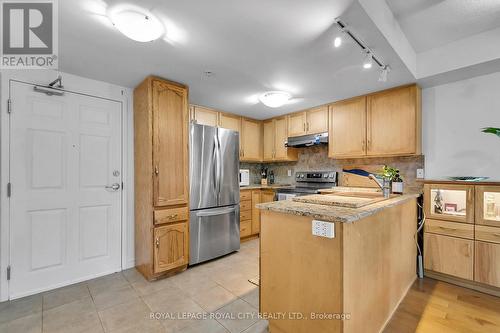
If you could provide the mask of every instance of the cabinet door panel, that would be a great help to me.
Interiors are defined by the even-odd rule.
[[[219,113],[217,111],[210,109],[198,106],[194,106],[194,119],[198,124],[211,126],[216,127],[218,124],[218,117]]]
[[[424,235],[424,265],[425,269],[465,279],[471,280],[473,279],[474,241],[470,240],[446,236],[434,234],[426,233]]]
[[[262,123],[259,121],[244,118],[242,121],[242,160],[247,161],[262,161],[263,156],[262,138],[263,134],[262,129]]]
[[[483,283],[497,287],[500,287],[500,244],[486,243],[487,242],[475,241],[475,281]]]
[[[260,210],[255,206],[261,202],[261,191],[259,190],[254,190],[256,191],[252,191],[252,234],[256,234],[260,233]]]
[[[428,218],[439,220],[443,220],[474,224],[474,187],[466,185],[444,184],[426,184],[424,187],[424,201],[425,211]]]
[[[417,145],[417,86],[411,86],[382,92],[368,96],[367,103],[367,155],[372,156],[395,155],[410,155],[416,153]]]
[[[275,192],[273,191],[262,191],[261,194],[261,202],[264,203],[271,202],[275,200]]]
[[[232,130],[239,132],[241,132],[241,117],[223,113],[219,113],[219,125],[220,127]]]
[[[273,120],[268,120],[270,121],[265,121],[263,124],[263,157],[264,161],[271,161],[274,159],[274,155],[275,151],[274,152],[275,144],[275,125]]]
[[[302,112],[293,114],[287,116],[288,118],[288,136],[292,137],[297,136],[305,135],[306,133],[306,114],[305,112]]]
[[[155,228],[154,233],[155,242],[154,253],[154,267],[155,273],[159,273],[188,264],[188,234],[187,223],[179,223]]]
[[[336,103],[331,105],[329,133],[329,157],[339,158],[366,156],[366,96]]]
[[[478,224],[491,226],[496,227],[500,227],[500,186],[475,186],[475,190],[476,198],[475,203],[476,223]]]
[[[328,132],[328,106],[323,106],[321,107],[315,108],[307,111],[307,124],[306,128],[308,134],[314,134]]]
[[[288,135],[287,121],[286,117],[284,117],[275,119],[275,133],[274,131],[275,139],[275,157],[274,155],[275,160],[288,160],[288,149],[290,148],[285,147],[285,142],[287,141]]]
[[[187,173],[188,167],[187,144],[188,146],[187,127],[188,123],[187,119],[188,113],[187,98],[187,94],[185,90],[160,81],[153,81],[153,143],[154,183],[154,206],[163,206],[183,204],[187,204],[188,198],[188,180]]]

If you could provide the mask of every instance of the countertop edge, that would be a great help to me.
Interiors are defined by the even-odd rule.
[[[295,202],[291,200],[277,201],[266,203],[257,204],[256,207],[261,210],[270,211],[300,216],[307,216],[316,219],[331,222],[352,223],[360,220],[366,217],[373,215],[382,210],[402,204],[412,199],[418,198],[420,194],[404,194],[402,196],[356,209],[351,208],[327,206],[318,204],[314,204]]]

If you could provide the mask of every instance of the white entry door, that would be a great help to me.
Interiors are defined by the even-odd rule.
[[[10,253],[11,279],[9,285],[9,295],[12,299],[121,270],[121,228],[122,138],[121,127],[122,107],[120,102],[67,92],[62,96],[51,96],[35,91],[33,85],[11,81],[10,92],[12,107],[10,131],[10,163],[12,191],[10,202]]]

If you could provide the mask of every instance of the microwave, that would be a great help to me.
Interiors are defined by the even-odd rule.
[[[249,169],[240,169],[239,172],[239,185],[242,186],[249,186],[250,184],[250,173]]]

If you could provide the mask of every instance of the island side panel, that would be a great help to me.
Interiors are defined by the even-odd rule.
[[[275,313],[286,312],[286,318],[278,320],[270,319],[270,333],[303,333],[318,332],[331,333],[342,332],[342,322],[338,320],[296,320],[289,318],[288,314],[301,313],[308,317],[311,312],[320,313],[342,313],[342,257],[341,253],[342,243],[342,223],[335,223],[335,238],[331,239],[312,235],[312,218],[261,210],[260,263],[260,309],[262,313]]]
[[[417,209],[416,200],[412,199],[403,204],[388,208],[374,215],[351,224],[345,224],[343,232],[344,254],[344,301],[344,311],[351,314],[351,319],[344,322],[344,333],[365,333],[378,332],[382,330],[413,283],[416,278],[416,247],[414,239],[417,221]]]

